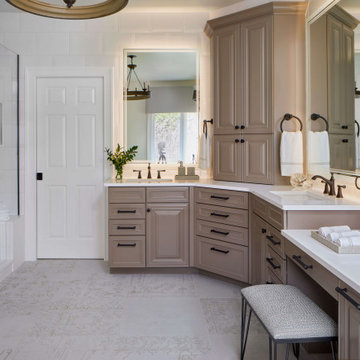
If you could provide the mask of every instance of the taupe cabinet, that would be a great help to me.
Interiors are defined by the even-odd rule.
[[[345,294],[352,299],[346,298],[339,293],[339,356],[340,360],[356,360],[360,359],[360,309],[354,306],[356,303],[360,305],[360,294],[341,282],[339,286],[341,290],[346,289]],[[353,299],[354,303],[349,302]]]
[[[304,16],[306,5],[302,3],[280,3],[274,2],[248,10],[209,21],[205,30],[211,40],[212,47],[214,122],[214,179],[269,184],[285,182],[280,176],[278,144],[279,124],[285,113],[293,112],[300,116],[304,113],[304,104],[301,99],[304,84],[293,75],[302,70],[305,60],[303,44],[305,29],[305,20]],[[284,91],[290,81],[292,89],[297,87],[298,91]],[[288,54],[292,51],[297,54],[295,62]]]
[[[172,187],[126,188],[110,187],[108,192],[109,202],[108,212],[109,216],[109,265],[111,269],[126,267],[180,267],[189,265],[189,187]]]
[[[249,282],[248,269],[248,194],[243,192],[198,188],[195,191],[195,199],[196,203],[195,214],[195,229],[196,233],[195,248],[195,263],[198,268],[222,275],[245,282]]]
[[[152,199],[160,203],[147,203],[146,233],[147,235],[146,241],[147,247],[147,267],[164,267],[185,266],[189,265],[189,203],[161,203],[162,199],[162,194],[160,193],[157,199]],[[148,189],[149,192],[148,199],[151,195],[151,189]],[[175,191],[170,188],[167,192],[171,192]],[[187,195],[183,201],[188,201]],[[163,188],[162,193],[166,192]]]

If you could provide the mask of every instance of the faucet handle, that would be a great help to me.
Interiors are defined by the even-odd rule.
[[[324,191],[323,193],[325,194],[329,194],[330,190],[329,188],[329,184],[325,181],[322,180],[321,183],[325,184]]]
[[[343,194],[342,189],[346,189],[346,185],[338,185],[337,187],[338,189],[337,196],[335,197],[339,198],[343,198]]]
[[[167,170],[157,170],[158,173],[157,178],[157,179],[161,179],[161,172],[165,172]]]
[[[138,179],[142,179],[142,175],[141,174],[142,170],[133,170],[133,172],[138,172]]]

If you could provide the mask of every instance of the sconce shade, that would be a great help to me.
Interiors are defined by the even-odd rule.
[[[58,0],[54,1],[26,0],[5,0],[10,4],[24,11],[37,15],[54,18],[80,20],[96,18],[107,16],[115,13],[123,9],[128,4],[128,0],[100,0],[92,1],[87,5],[77,5],[80,1],[84,3],[84,0]]]

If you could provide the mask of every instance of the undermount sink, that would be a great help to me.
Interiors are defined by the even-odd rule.
[[[173,182],[173,180],[171,179],[165,179],[167,178],[161,179],[156,179],[158,178],[150,179],[137,179],[131,178],[133,179],[123,179],[122,182],[129,183],[158,183],[169,182]]]
[[[331,198],[323,195],[313,193],[309,191],[291,190],[289,191],[271,191],[269,192],[280,197],[285,200],[297,202],[304,202],[308,201],[320,203],[324,203],[328,202]]]

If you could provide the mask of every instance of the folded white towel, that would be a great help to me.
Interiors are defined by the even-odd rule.
[[[335,226],[331,227],[320,227],[318,231],[321,235],[325,237],[329,234],[334,232],[338,232],[338,233],[351,231],[350,227],[348,226]]]
[[[330,155],[329,136],[327,131],[316,132],[310,131],[308,133],[308,149],[309,162],[308,160],[309,166],[309,173],[318,173],[320,168],[324,172],[330,172]]]
[[[209,169],[210,167],[210,150],[211,138],[209,134],[207,134],[207,136],[203,133],[200,138],[199,164],[200,169],[205,170]]]
[[[360,237],[342,237],[335,241],[335,243],[342,247],[347,247],[360,246]]]
[[[281,170],[281,176],[290,176],[296,173],[303,173],[303,137],[301,131],[291,132],[284,131],[281,136],[280,154]]]
[[[326,236],[328,240],[333,241],[331,242],[336,242],[338,239],[348,237],[360,237],[360,231],[350,231],[346,232],[334,232],[330,233]]]

